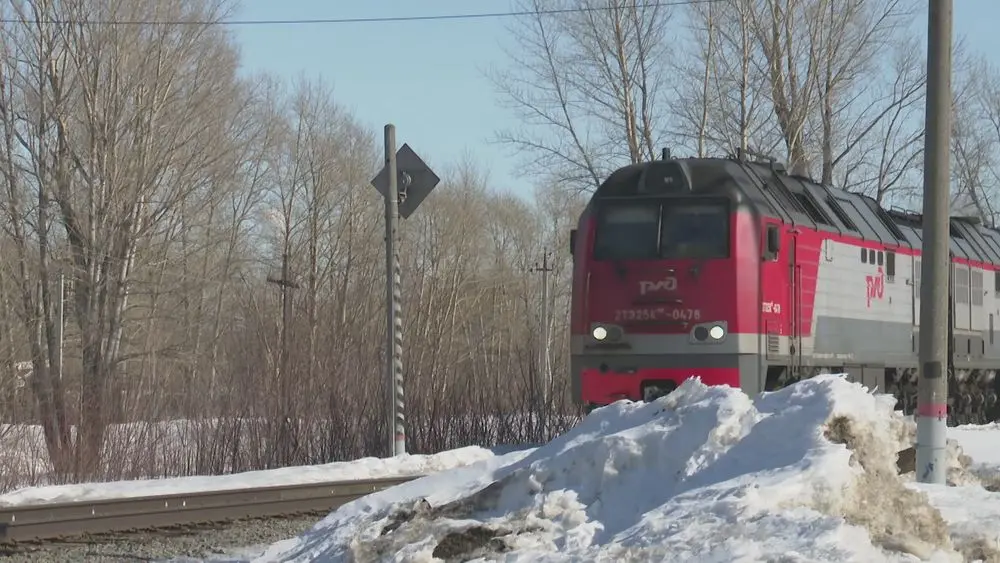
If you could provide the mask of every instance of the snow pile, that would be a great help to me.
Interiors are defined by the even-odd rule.
[[[906,482],[916,482],[915,467],[916,423],[912,416],[905,416],[897,411],[892,414],[890,422],[890,431],[895,439],[896,448],[899,452],[898,468]],[[959,441],[953,438],[948,438],[946,451],[948,467],[946,478],[948,484],[954,486],[979,486],[983,485],[981,478],[973,471],[973,458],[966,454]],[[954,434],[951,428],[949,433]]]
[[[384,459],[368,458],[344,462],[245,472],[224,476],[193,476],[173,478],[77,484],[24,488],[0,496],[0,506],[6,506],[52,502],[86,501],[130,497],[190,493],[202,491],[239,489],[249,487],[272,486],[394,477],[426,474],[453,469],[493,457],[494,453],[488,449],[472,446],[429,455],[406,455]]]
[[[345,505],[301,537],[275,544],[256,561],[392,561],[403,562],[487,560],[544,561],[862,561],[962,560],[949,535],[948,525],[919,488],[907,486],[896,471],[896,453],[906,430],[893,412],[893,398],[873,394],[837,375],[823,375],[753,400],[737,389],[706,386],[696,379],[688,380],[672,394],[650,404],[621,402],[595,411],[571,431],[536,450],[511,454],[407,483]],[[964,535],[961,550],[967,552],[980,537]]]
[[[969,474],[983,486],[991,491],[1000,492],[1000,423],[991,423],[984,425],[965,425],[949,428],[949,435],[954,436],[961,445],[964,454],[968,454],[964,459],[965,473]]]
[[[932,505],[936,507],[949,524],[949,529],[952,540],[968,562],[982,561],[988,563],[1000,563],[1000,503],[1000,495],[977,486],[944,487],[918,483],[908,485],[927,494]]]

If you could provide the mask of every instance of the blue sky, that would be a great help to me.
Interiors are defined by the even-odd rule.
[[[507,18],[403,22],[258,26],[238,26],[233,29],[242,47],[245,67],[249,70],[266,71],[291,79],[301,74],[322,78],[332,86],[337,101],[379,132],[387,121],[396,124],[398,144],[407,142],[432,165],[453,163],[468,154],[488,169],[494,187],[530,194],[530,181],[515,176],[517,163],[503,147],[490,143],[496,131],[509,125],[510,113],[498,106],[498,98],[484,72],[491,65],[505,65],[507,61],[501,45],[508,45]],[[238,19],[284,19],[351,18],[493,12],[509,11],[510,0],[366,0],[362,1],[300,0],[243,0]],[[1000,51],[996,22],[1000,22],[1000,3],[995,0],[955,0],[954,36],[964,36],[973,50],[989,55]],[[919,0],[926,11],[927,0]]]

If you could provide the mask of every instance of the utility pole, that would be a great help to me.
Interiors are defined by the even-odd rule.
[[[548,405],[548,392],[551,382],[549,322],[549,274],[553,269],[548,262],[550,251],[544,250],[541,264],[536,263],[529,271],[534,272],[541,272],[542,278],[542,288],[540,326],[539,334],[540,340],[537,383],[539,387],[538,396],[541,402],[539,409],[539,426],[542,432],[546,432],[542,410]]]
[[[64,372],[63,366],[64,348],[64,313],[65,291],[65,276],[64,272],[60,272],[59,279],[59,291],[60,299],[58,309],[58,324],[59,328],[58,337],[58,378],[61,382]]]
[[[282,419],[282,441],[281,450],[284,455],[284,463],[290,463],[289,435],[290,409],[290,391],[291,383],[289,371],[290,358],[289,345],[289,328],[291,324],[291,290],[299,288],[298,284],[291,279],[289,265],[289,255],[286,248],[282,258],[282,275],[280,279],[268,277],[266,281],[280,286],[282,301],[281,342],[279,356],[279,406]]]
[[[289,254],[285,251],[282,258],[282,274],[281,278],[268,277],[267,281],[279,286],[281,291],[282,305],[281,342],[281,346],[279,363],[282,374],[287,372],[289,341],[288,330],[291,320],[291,289],[296,289],[300,286],[290,279]]]
[[[946,451],[948,376],[949,277],[950,269],[949,240],[950,215],[949,211],[950,173],[949,150],[952,104],[951,78],[953,0],[930,0],[928,17],[927,78],[923,191],[923,227],[919,345],[920,375],[918,386],[916,465],[917,482],[944,484],[947,470]]]
[[[397,456],[406,454],[404,409],[403,364],[403,338],[400,264],[396,247],[399,217],[408,218],[441,180],[406,143],[396,152],[395,125],[387,124],[384,128],[384,140],[385,164],[371,183],[384,197],[385,215],[386,301],[386,373],[389,410],[390,453]]]

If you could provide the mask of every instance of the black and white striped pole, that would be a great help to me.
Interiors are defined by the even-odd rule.
[[[390,124],[385,126],[384,134],[385,150],[385,165],[388,170],[388,188],[385,194],[385,222],[386,226],[385,241],[387,283],[386,287],[387,321],[387,380],[390,396],[390,418],[389,425],[392,435],[392,454],[398,456],[406,453],[403,376],[403,366],[402,362],[403,346],[401,289],[400,267],[396,247],[398,220],[399,187],[395,143],[395,127]]]
[[[440,180],[406,143],[397,153],[394,124],[386,124],[384,130],[385,166],[371,182],[384,197],[385,213],[385,233],[387,333],[386,338],[386,374],[390,439],[390,452],[396,456],[406,454],[404,393],[401,271],[397,247],[399,217],[408,218]]]

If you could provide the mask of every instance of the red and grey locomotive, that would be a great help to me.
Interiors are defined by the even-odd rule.
[[[573,261],[571,327],[571,376],[575,401],[591,408],[623,399],[650,400],[674,390],[684,379],[698,375],[706,384],[727,384],[752,394],[781,387],[819,373],[836,372],[898,397],[898,407],[910,414],[915,409],[918,356],[921,218],[917,213],[882,208],[872,197],[825,185],[788,172],[776,161],[740,153],[730,158],[671,158],[666,150],[662,160],[629,165],[612,172],[593,195],[570,236]],[[949,422],[976,423],[1000,419],[996,373],[1000,366],[1000,339],[995,331],[1000,312],[1000,232],[969,218],[951,218],[952,263],[950,289]]]

